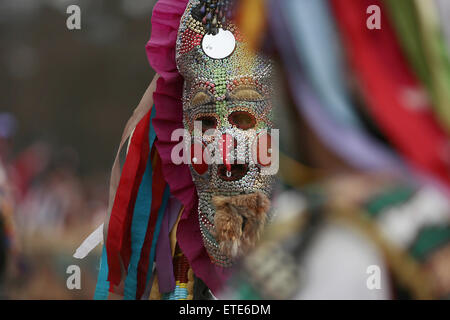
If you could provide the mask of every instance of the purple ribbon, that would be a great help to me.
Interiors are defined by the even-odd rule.
[[[304,78],[299,56],[296,50],[289,33],[289,29],[285,22],[288,18],[283,15],[280,6],[282,2],[275,0],[270,1],[270,10],[277,13],[270,15],[270,25],[273,36],[282,58],[290,67],[285,69],[289,80],[292,94],[296,104],[297,108],[314,130],[322,142],[352,166],[362,170],[373,171],[388,171],[394,173],[403,172],[405,167],[400,160],[394,154],[394,153],[371,137],[364,131],[354,126],[347,126],[343,125],[334,119],[321,104],[317,94],[309,83]]]

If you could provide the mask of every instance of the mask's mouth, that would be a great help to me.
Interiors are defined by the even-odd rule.
[[[225,165],[221,164],[223,165],[218,165],[218,169],[217,170],[219,178],[225,181],[236,181],[241,179],[247,174],[248,170],[248,164],[237,164]]]

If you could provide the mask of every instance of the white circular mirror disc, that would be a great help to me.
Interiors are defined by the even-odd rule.
[[[236,40],[232,32],[227,30],[219,29],[218,34],[214,35],[208,34],[203,37],[202,44],[202,48],[206,55],[211,58],[216,59],[223,59],[231,55],[235,48],[236,44]]]

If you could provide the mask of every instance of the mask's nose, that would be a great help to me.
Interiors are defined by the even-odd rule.
[[[234,142],[234,138],[229,134],[224,133],[222,136],[221,146],[223,163],[226,167],[227,176],[232,174],[231,173],[231,154],[233,151],[235,147]]]
[[[246,174],[248,170],[248,166],[245,164],[234,164],[231,154],[234,152],[237,146],[237,141],[229,134],[226,133],[222,135],[220,150],[221,148],[223,164],[218,166],[218,175],[222,180],[231,181],[235,181],[241,179]]]

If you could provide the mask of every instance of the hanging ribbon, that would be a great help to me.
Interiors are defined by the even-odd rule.
[[[425,48],[425,52],[428,63],[430,67],[432,82],[433,80],[433,97],[434,105],[438,120],[450,136],[450,66],[449,53],[446,47],[443,36],[440,29],[438,14],[435,5],[433,1],[423,0],[415,0],[415,4],[417,9],[417,14],[422,37],[422,41]]]
[[[130,138],[137,125],[153,106],[153,95],[156,89],[158,79],[160,75],[156,74],[150,84],[140,102],[127,122],[122,135],[121,141],[118,148],[112,168],[111,172],[109,192],[109,199],[108,216],[104,224],[104,235],[103,239],[107,239],[107,234],[111,212],[120,179],[121,172],[119,158],[126,141]]]
[[[444,33],[447,47],[448,50],[450,50],[450,18],[449,20],[450,14],[450,2],[447,0],[434,0],[437,6],[437,10],[440,16],[440,23],[442,32]]]
[[[433,101],[433,107],[436,113],[436,117],[446,130],[450,133],[450,67],[448,51],[439,25],[438,15],[434,1],[424,0],[385,0],[386,5],[399,39],[408,59],[417,75],[429,91],[430,97]]]
[[[299,110],[321,139],[328,147],[354,167],[364,170],[387,170],[400,173],[402,166],[400,161],[385,147],[370,137],[356,125],[344,121],[345,117],[340,117],[338,121],[331,115],[338,112],[338,110],[331,111],[332,107],[325,108],[322,103],[328,104],[339,98],[342,108],[349,109],[346,93],[342,92],[343,88],[338,86],[334,88],[320,89],[322,93],[322,99],[320,99],[314,90],[304,77],[305,73],[299,59],[299,55],[308,56],[302,58],[314,60],[316,66],[322,62],[313,57],[317,51],[325,50],[322,43],[313,44],[314,49],[308,49],[303,53],[299,52],[309,44],[302,39],[302,33],[308,33],[308,29],[299,31],[303,26],[290,25],[292,19],[285,14],[290,10],[296,12],[305,9],[314,16],[323,15],[325,10],[320,3],[303,1],[297,2],[293,1],[283,2],[272,0],[270,4],[270,10],[273,14],[269,16],[271,29],[278,49],[285,64],[285,69],[288,76],[292,94]],[[326,58],[331,68],[336,70],[332,77],[337,81],[341,81],[339,73],[338,61],[334,61],[330,58]],[[326,23],[328,27],[320,33],[330,34],[331,23]],[[298,41],[303,41],[303,46],[299,47],[294,46]],[[312,34],[308,36],[310,42],[315,41]],[[315,87],[320,87],[320,82],[317,78]],[[311,75],[315,72],[311,70],[307,74]],[[309,64],[307,60],[302,65]],[[323,16],[318,20],[323,21]],[[308,21],[314,25],[314,21]]]
[[[100,262],[100,268],[98,276],[97,281],[94,297],[94,300],[105,300],[108,298],[110,286],[110,282],[108,280],[108,272],[107,257],[106,246],[103,246],[101,259]]]
[[[291,38],[296,49],[295,52],[299,56],[305,76],[314,88],[323,104],[323,106],[334,120],[340,125],[361,127],[360,121],[355,113],[345,88],[344,73],[342,69],[343,61],[338,38],[333,21],[325,0],[307,1],[309,0],[285,0],[279,5],[282,7],[284,20],[290,32]]]
[[[182,207],[181,203],[176,198],[171,196],[168,203],[161,227],[161,229],[157,243],[155,256],[157,273],[158,275],[158,286],[161,293],[167,293],[173,291],[175,287],[175,281],[170,242],[170,233],[177,219]]]
[[[109,271],[108,278],[112,286],[117,286],[121,282],[123,270],[127,270],[129,261],[131,254],[131,225],[135,203],[139,187],[144,173],[147,160],[149,153],[149,136],[150,112],[149,112],[138,124],[133,134],[115,198],[114,204],[111,211],[111,216],[108,229],[108,236],[106,241],[107,254]]]
[[[109,215],[104,224],[104,237],[95,236],[96,241],[84,241],[82,245],[77,250],[76,254],[81,258],[85,256],[103,240],[107,239],[109,222],[111,215],[114,200],[117,194],[117,189],[122,178],[120,172],[119,156],[125,143],[129,138],[134,130],[137,130],[130,142],[130,150],[132,149],[134,153],[132,157],[130,151],[127,157],[128,161],[124,166],[124,173],[126,168],[130,173],[130,158],[136,158],[137,153],[140,158],[142,154],[139,150],[139,145],[138,140],[146,135],[149,140],[151,140],[145,132],[149,128],[150,122],[150,111],[153,104],[153,93],[156,87],[156,82],[159,77],[156,75],[127,123],[122,136],[121,142],[116,155],[112,170],[110,184],[110,201],[109,203],[110,209],[108,209]],[[108,291],[112,291],[113,287],[108,279],[109,271],[107,249],[107,244],[105,243],[102,251],[102,255],[100,263],[100,267],[94,299],[108,299]],[[123,238],[123,234],[115,234],[116,242],[114,248],[115,261],[120,264],[120,256],[118,253],[120,246],[116,241]],[[115,218],[119,223],[116,223],[117,232],[120,232],[120,224],[120,220]],[[94,238],[94,234],[98,232],[98,228],[94,233],[89,236],[88,239]],[[117,276],[121,280],[121,271]],[[150,149],[148,143],[146,149]],[[114,283],[117,285],[117,278]]]
[[[136,299],[137,281],[137,267],[146,233],[149,218],[152,199],[152,176],[153,172],[152,167],[152,157],[149,157],[147,163],[146,168],[138,193],[135,205],[131,227],[131,256],[126,279],[125,278],[124,299]],[[156,137],[155,132],[152,127],[149,131],[149,147],[151,150]],[[155,112],[155,108],[152,108],[150,120],[154,118]]]
[[[450,165],[445,158],[449,153],[449,140],[445,133],[435,120],[426,101],[421,101],[424,106],[417,108],[408,97],[406,93],[419,91],[421,86],[408,67],[388,20],[383,20],[382,30],[369,30],[366,26],[367,15],[363,14],[370,5],[378,5],[382,8],[382,3],[378,0],[366,0],[356,1],[332,0],[331,2],[356,75],[359,81],[369,109],[379,125],[397,148],[412,165],[416,168],[450,187]]]
[[[165,208],[166,188],[166,183],[164,180],[162,173],[161,160],[158,153],[156,153],[152,185],[152,199],[150,211],[150,218],[148,222],[147,231],[142,248],[138,265],[137,286],[137,292],[136,297],[139,299],[144,292],[147,283],[148,275],[151,274],[153,260],[150,262],[153,245],[157,238],[156,235],[160,231],[157,227],[158,221],[160,220],[160,216],[159,212],[164,212]]]

